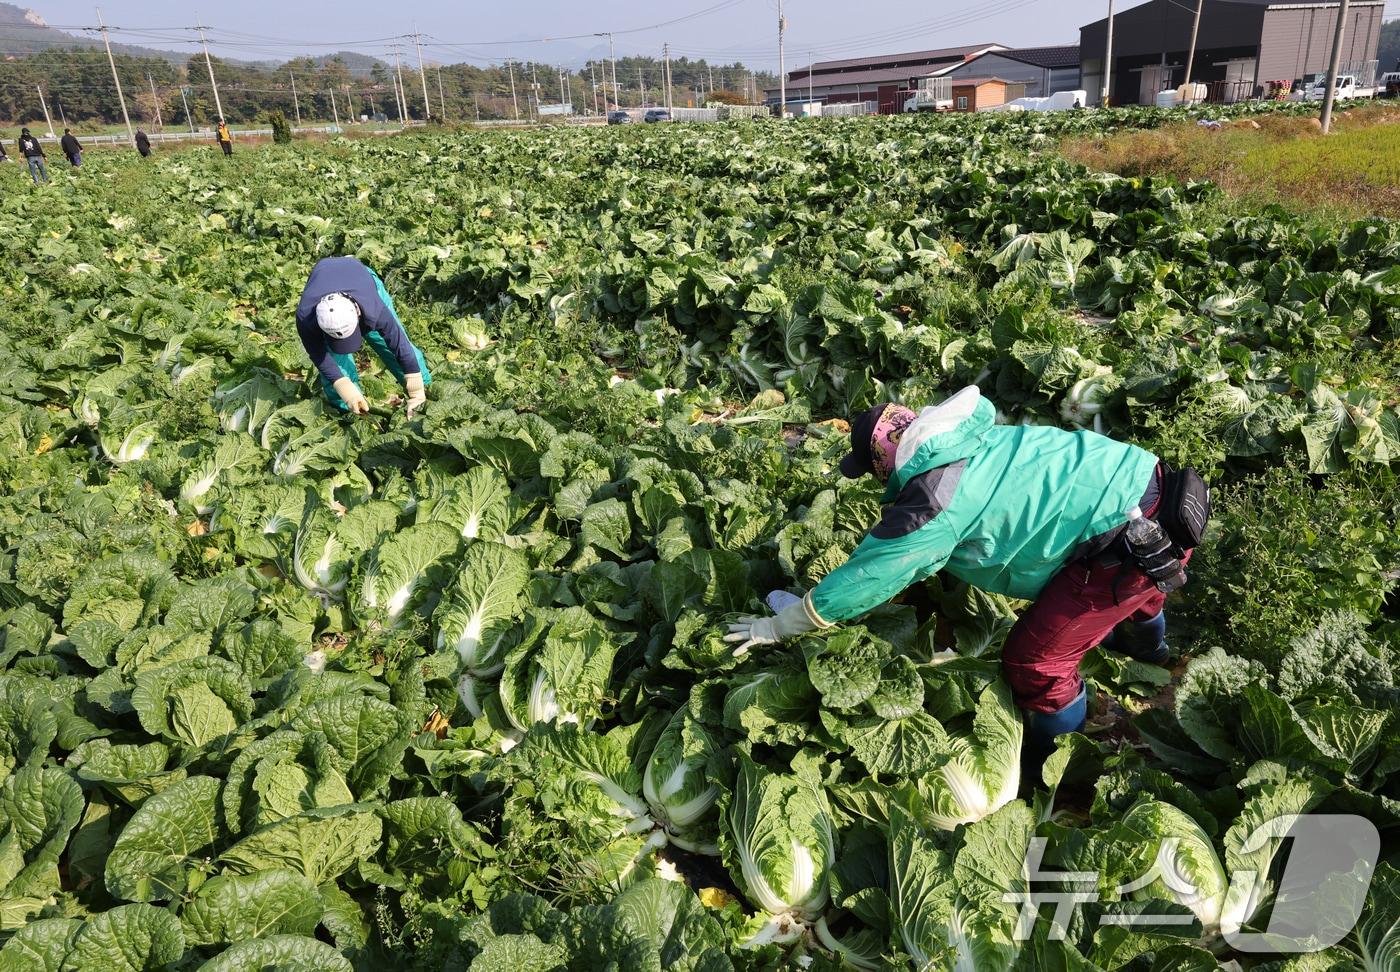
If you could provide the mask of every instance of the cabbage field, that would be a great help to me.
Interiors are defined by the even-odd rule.
[[[1240,208],[1210,187],[1094,174],[1058,159],[1057,140],[1164,118],[1124,112],[449,133],[154,157],[99,153],[37,189],[12,165],[0,177],[0,812],[0,972],[419,969],[542,972],[836,969],[1367,972],[1400,969],[1400,640],[1393,592],[1400,573],[1400,225],[1380,220],[1340,226]],[[929,404],[975,382],[1003,421],[1093,428],[1202,469],[1216,485],[1217,516],[1185,590],[1170,600],[1172,668],[1090,653],[1091,723],[1063,741],[1039,780],[1020,776],[1021,720],[998,673],[998,648],[1022,605],[935,577],[849,626],[736,656],[721,632],[775,589],[809,590],[878,519],[879,491],[836,475],[849,414],[883,399]],[[354,254],[382,275],[433,374],[427,406],[409,419],[377,358],[360,364],[373,414],[351,420],[327,410],[295,333],[292,310],[317,258]],[[1381,837],[1375,874],[1333,875],[1324,900],[1364,902],[1363,918],[1316,955],[1249,954],[1235,944],[1299,894],[1281,881],[1289,845],[1275,818],[1312,812],[1363,816]],[[1030,895],[1069,894],[1070,906],[1030,909]]]

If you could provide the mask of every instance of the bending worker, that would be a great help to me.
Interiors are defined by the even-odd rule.
[[[411,343],[379,276],[354,257],[327,257],[317,262],[305,285],[296,313],[297,330],[306,352],[320,374],[321,387],[328,401],[339,410],[364,415],[370,407],[361,389],[353,355],[366,342],[405,388],[409,416],[425,402],[425,387],[431,380],[422,353]]]
[[[974,385],[917,414],[897,404],[878,405],[859,416],[851,427],[851,451],[839,468],[848,479],[870,474],[885,485],[885,513],[846,561],[797,602],[768,617],[744,619],[732,625],[728,639],[744,649],[797,636],[857,617],[940,570],[981,589],[1035,602],[1019,618],[1003,646],[1001,669],[1026,720],[1024,766],[1036,775],[1057,734],[1081,730],[1086,716],[1086,688],[1077,670],[1082,657],[1097,644],[1159,665],[1167,659],[1163,605],[1167,592],[1185,582],[1183,566],[1200,539],[1210,507],[1207,489],[1194,470],[1172,471],[1146,450],[1093,433],[1036,426],[995,426],[995,408]]]

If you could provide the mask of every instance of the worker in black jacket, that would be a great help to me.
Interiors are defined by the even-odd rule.
[[[72,134],[71,129],[65,128],[60,143],[61,149],[73,167],[79,167],[81,163],[81,157],[82,147],[77,138]]]
[[[23,128],[17,143],[21,153],[27,160],[32,178],[35,184],[48,181],[46,158],[38,139],[33,136],[28,128]]]
[[[135,134],[135,144],[139,153],[143,158],[151,156],[151,145],[148,135],[143,130],[138,128]]]

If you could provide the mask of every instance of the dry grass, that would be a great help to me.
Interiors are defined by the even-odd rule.
[[[1316,117],[1265,117],[1230,122],[1217,131],[1184,122],[1157,129],[1125,132],[1104,138],[1068,140],[1060,147],[1065,156],[1091,168],[1131,176],[1164,175],[1184,180],[1212,180],[1232,197],[1251,205],[1274,203],[1296,211],[1345,219],[1372,216],[1400,217],[1400,107],[1377,105],[1338,112],[1331,134],[1322,138]]]

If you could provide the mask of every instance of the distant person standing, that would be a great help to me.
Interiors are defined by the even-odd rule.
[[[68,160],[73,167],[80,167],[82,147],[77,138],[71,133],[71,129],[65,128],[60,143],[61,149]]]
[[[225,156],[232,156],[232,145],[231,134],[225,120],[221,119],[217,129],[217,140]]]
[[[4,147],[3,142],[0,142],[0,163],[13,161],[8,155],[8,154]]]
[[[135,143],[137,150],[142,157],[149,157],[151,154],[151,144],[148,136],[143,130],[138,128],[135,134]]]
[[[36,185],[41,181],[48,183],[48,176],[45,155],[38,139],[31,134],[30,130],[26,127],[22,131],[17,143],[22,155],[26,158],[32,178]]]

